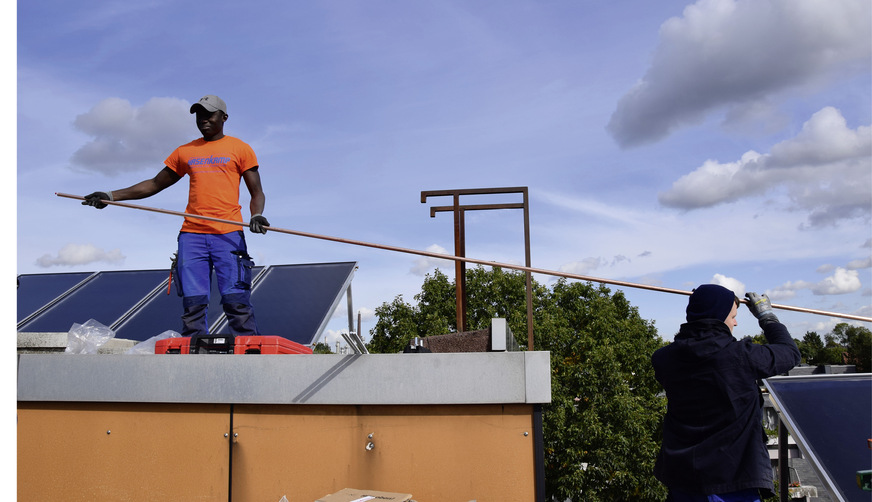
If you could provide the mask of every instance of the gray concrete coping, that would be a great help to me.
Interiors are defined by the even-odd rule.
[[[312,354],[258,355],[220,355],[22,354],[18,356],[17,401],[200,403],[259,404],[368,405],[549,403],[551,399],[550,352],[488,352],[483,353],[379,354],[339,355]]]

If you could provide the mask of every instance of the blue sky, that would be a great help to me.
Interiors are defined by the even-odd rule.
[[[775,304],[872,316],[872,131],[872,11],[868,0],[546,1],[504,0],[413,2],[392,0],[302,2],[34,1],[17,6],[17,273],[167,268],[181,219],[117,207],[99,211],[53,195],[122,188],[155,175],[172,149],[198,136],[188,106],[205,94],[218,94],[229,104],[225,132],[251,144],[258,156],[267,202],[264,214],[275,227],[439,253],[454,253],[451,213],[429,217],[429,206],[450,204],[450,199],[420,201],[421,190],[527,186],[530,194],[531,254],[533,267],[683,290],[714,281],[743,292],[767,292]],[[416,256],[274,233],[247,237],[257,265],[358,261],[353,287],[355,310],[361,313],[365,338],[374,324],[373,309],[399,295],[413,303],[425,275],[437,266],[453,278],[453,266]],[[524,264],[523,218],[520,210],[478,211],[467,215],[467,257]],[[686,296],[628,288],[623,291],[667,340],[683,321]],[[796,339],[811,329],[825,335],[841,319],[778,310]],[[184,181],[141,204],[182,211],[188,184]],[[743,308],[735,334],[742,336],[760,332],[751,315]],[[343,301],[327,336],[330,343],[347,324]],[[518,196],[465,198],[464,203],[520,202]],[[549,285],[555,278],[544,275],[535,279]]]

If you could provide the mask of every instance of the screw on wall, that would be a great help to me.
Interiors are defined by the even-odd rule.
[[[373,436],[371,432],[368,436],[368,441],[365,447],[366,451],[370,451],[374,449],[375,445],[373,441],[372,442]]]

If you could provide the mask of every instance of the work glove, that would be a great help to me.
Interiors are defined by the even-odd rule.
[[[251,232],[256,233],[260,233],[265,234],[267,231],[267,227],[271,226],[270,225],[267,219],[263,216],[259,214],[257,214],[251,217],[249,226]]]
[[[102,201],[112,201],[114,200],[111,194],[111,191],[107,192],[98,191],[85,196],[85,200],[81,205],[87,205],[92,206],[98,209],[102,209],[108,206]]]
[[[777,316],[773,313],[770,300],[766,294],[760,295],[749,291],[745,296],[748,301],[747,305],[752,314],[758,319],[758,323],[762,327],[766,324],[772,322],[779,322]]]

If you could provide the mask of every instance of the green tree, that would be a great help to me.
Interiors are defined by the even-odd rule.
[[[419,335],[416,322],[417,312],[416,308],[403,301],[402,295],[398,295],[390,304],[384,303],[375,309],[375,313],[378,319],[377,323],[370,331],[371,339],[366,348],[372,353],[392,353],[401,352],[413,337]]]
[[[845,348],[846,354],[846,361],[850,364],[856,365],[857,372],[868,372],[872,371],[872,333],[869,329],[859,326],[853,326],[846,323],[840,323],[833,329],[834,338],[841,341]]]
[[[317,342],[313,347],[313,354],[331,354],[334,352],[330,348],[328,344],[324,342]]]
[[[806,332],[801,342],[797,343],[799,349],[803,360],[808,364],[812,365],[821,364],[825,356],[825,346],[819,335],[815,332]]]
[[[537,350],[551,351],[552,401],[543,410],[546,482],[546,495],[558,501],[640,500],[663,500],[667,491],[652,475],[665,407],[650,361],[650,355],[663,344],[651,323],[644,320],[620,292],[612,294],[606,287],[560,280],[550,289],[532,281],[534,316],[534,342]],[[437,270],[432,276],[428,274],[413,306],[398,297],[376,309],[377,320],[369,347],[370,352],[398,352],[415,336],[422,337],[450,332],[456,326],[456,308],[453,283]],[[526,345],[526,278],[524,273],[479,267],[467,271],[467,325],[470,330],[485,329],[494,317],[504,317],[522,347]]]
[[[655,378],[649,356],[663,345],[651,323],[643,320],[620,292],[613,294],[603,286],[595,287],[588,283],[571,283],[561,280],[554,286],[541,311],[536,333],[538,347],[552,353],[552,401],[544,413],[546,472],[546,491],[549,497],[558,500],[588,501],[611,500],[660,500],[665,497],[665,488],[652,477],[654,459],[659,448],[662,419],[665,412],[665,398],[658,395],[661,389]]]
[[[840,365],[845,363],[845,348],[841,342],[841,334],[835,334],[832,332],[824,336],[824,342],[825,346],[822,355],[820,364],[835,365]]]

